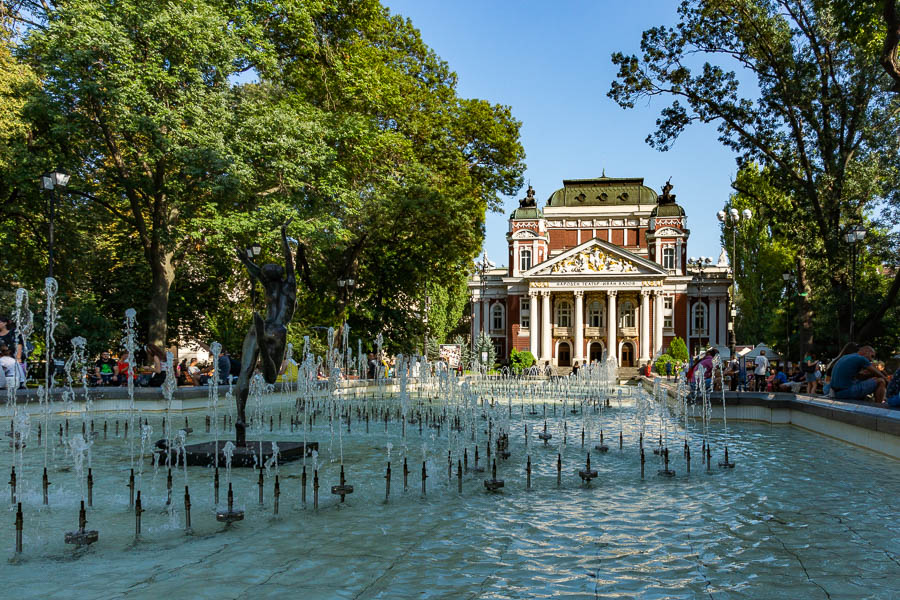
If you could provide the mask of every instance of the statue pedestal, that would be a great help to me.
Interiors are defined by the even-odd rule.
[[[216,464],[215,457],[218,453],[218,466],[224,468],[226,464],[223,448],[229,440],[219,440],[217,448],[214,441],[185,445],[185,457],[188,466],[212,466]],[[257,467],[271,458],[272,454],[272,441],[248,440],[246,446],[233,448],[231,463],[231,467]],[[279,456],[278,460],[280,464],[297,460],[305,455],[310,457],[313,451],[318,451],[318,442],[312,442],[276,441],[278,448]],[[161,453],[165,454],[165,440],[161,440],[157,444]],[[182,462],[180,458],[176,458],[176,452],[172,451],[172,465],[177,459],[178,465]],[[165,464],[165,456],[159,458],[160,464]]]

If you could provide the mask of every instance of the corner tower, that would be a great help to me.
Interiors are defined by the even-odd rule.
[[[543,213],[537,206],[534,189],[529,185],[525,198],[519,200],[520,205],[510,216],[507,237],[509,251],[508,276],[517,277],[548,258],[548,245],[549,241],[546,224]]]

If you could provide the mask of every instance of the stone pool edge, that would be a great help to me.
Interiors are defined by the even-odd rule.
[[[751,392],[735,392],[725,391],[725,402],[728,420],[761,422],[776,425],[791,425],[848,443],[900,460],[900,410],[839,401],[826,398],[785,393]],[[723,416],[720,391],[713,396],[712,409],[712,418],[721,420]],[[671,404],[675,402],[675,386],[662,383]],[[652,391],[655,380],[643,377],[641,383],[645,390]]]

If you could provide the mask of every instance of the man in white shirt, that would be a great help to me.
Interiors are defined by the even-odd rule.
[[[756,385],[756,391],[765,391],[766,383],[766,376],[769,362],[765,355],[765,350],[761,350],[759,355],[755,360],[755,368],[754,373]]]

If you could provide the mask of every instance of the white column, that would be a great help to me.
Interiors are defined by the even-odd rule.
[[[681,257],[682,253],[683,238],[676,238],[676,247],[675,266],[678,272],[682,274],[682,261]]]
[[[473,316],[472,321],[473,325],[472,330],[472,335],[473,343],[476,342],[480,334],[481,305],[481,301],[473,301]]]
[[[717,333],[717,325],[716,321],[717,313],[716,299],[713,298],[709,298],[708,313],[708,329],[709,343],[714,346],[718,344]]]
[[[640,341],[640,361],[645,362],[650,360],[650,331],[649,322],[650,318],[649,307],[649,290],[641,290],[641,305],[640,318],[641,322]]]
[[[575,359],[580,365],[584,363],[584,322],[583,297],[584,293],[581,289],[574,292],[575,298],[575,316],[574,321],[575,333],[574,340],[575,348],[574,355]]]
[[[693,336],[693,332],[692,312],[692,305],[695,299],[689,295],[686,303],[687,319],[687,324],[686,333],[689,340]],[[690,344],[688,343],[688,348],[690,353]]]
[[[548,362],[552,360],[551,344],[552,338],[551,320],[550,297],[550,291],[544,291],[540,293],[542,297],[541,316],[542,328],[541,335],[541,359]]]
[[[607,338],[607,346],[608,356],[615,357],[618,364],[616,336],[617,310],[616,312],[616,290],[611,290],[607,292],[608,301],[607,314],[607,323],[608,327]]]
[[[655,259],[656,263],[662,265],[663,261],[662,262],[661,247],[661,240],[657,237],[655,240]]]
[[[512,261],[511,269],[513,276],[518,276],[520,263],[519,258],[519,242],[514,240],[513,245],[513,249],[511,261]]]
[[[662,292],[657,292],[655,296],[654,321],[654,355],[662,354],[663,346],[663,332],[664,310],[664,298]]]
[[[719,303],[719,315],[718,319],[719,335],[719,341],[720,345],[728,345],[727,328],[727,320],[726,311],[728,303],[726,299],[721,299]]]
[[[538,345],[540,326],[540,322],[539,317],[540,315],[538,303],[536,300],[537,292],[533,291],[529,291],[530,324],[529,325],[530,349],[533,356],[537,359],[539,356]]]

